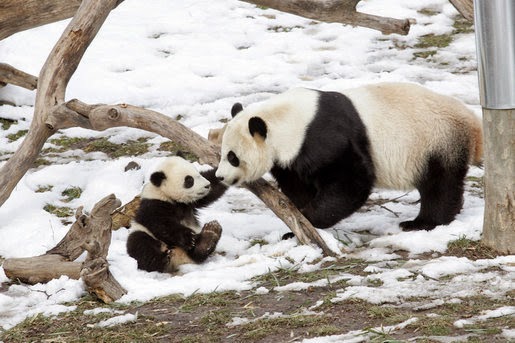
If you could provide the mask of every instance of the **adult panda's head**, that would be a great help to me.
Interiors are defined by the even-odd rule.
[[[274,158],[267,141],[269,131],[266,123],[258,113],[243,109],[241,104],[237,103],[233,106],[231,113],[233,118],[226,126],[222,137],[221,158],[216,174],[220,181],[228,185],[238,185],[244,182],[248,182],[255,181],[271,169],[274,163]]]
[[[142,198],[147,199],[154,199],[171,202],[190,203],[200,199],[207,195],[210,189],[210,182],[203,177],[191,163],[179,156],[166,158],[151,175],[149,183],[145,185],[142,194]]]

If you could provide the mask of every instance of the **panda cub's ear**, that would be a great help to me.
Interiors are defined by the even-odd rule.
[[[248,123],[250,135],[254,136],[256,132],[259,135],[264,139],[266,139],[267,135],[267,126],[265,122],[259,117],[254,117],[250,118]]]
[[[234,118],[237,114],[243,110],[243,107],[241,103],[235,103],[232,107],[231,112],[231,116]]]
[[[155,172],[151,174],[150,179],[151,182],[154,186],[159,187],[160,187],[163,181],[164,180],[166,179],[166,175],[163,172],[159,171],[160,172]]]

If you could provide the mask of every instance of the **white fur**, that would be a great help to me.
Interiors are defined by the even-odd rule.
[[[376,187],[407,190],[415,188],[414,181],[423,171],[428,153],[437,153],[450,160],[458,157],[460,147],[450,142],[455,138],[456,132],[468,133],[467,123],[471,121],[478,121],[474,114],[459,101],[450,97],[435,93],[425,88],[415,84],[399,83],[382,83],[340,91],[351,99],[366,127],[371,145],[371,151],[376,173]]]
[[[191,163],[180,157],[174,156],[166,159],[159,165],[155,172],[161,171],[167,176],[158,188],[150,182],[145,185],[141,194],[142,198],[151,199],[156,199],[169,202],[190,203],[195,201],[205,196],[209,193],[210,182],[201,175],[198,171]],[[185,177],[189,175],[194,178],[194,185],[190,188],[185,188],[184,183]]]
[[[307,127],[312,120],[316,112],[318,94],[312,90],[300,88],[296,88],[273,97],[267,101],[252,105],[240,112],[228,123],[223,136],[222,143],[221,160],[216,175],[224,177],[224,182],[230,185],[237,180],[237,184],[256,180],[271,169],[274,163],[278,163],[282,166],[288,166],[296,156],[302,145]],[[257,116],[264,120],[267,126],[267,136],[265,141],[259,137],[255,138],[250,135],[248,125],[249,118]],[[235,168],[227,160],[227,155],[231,150],[240,158],[240,166]]]
[[[481,125],[478,118],[459,101],[450,97],[438,94],[415,84],[395,83],[382,83],[353,89],[337,90],[350,98],[357,110],[367,130],[371,145],[371,151],[377,179],[376,186],[384,188],[403,189],[413,189],[415,181],[420,174],[430,153],[437,153],[448,161],[459,157],[461,145],[456,143],[470,144],[471,162],[477,161],[481,154]],[[270,170],[275,162],[284,167],[289,165],[297,155],[304,140],[306,129],[316,114],[318,93],[307,89],[293,89],[254,106],[249,106],[228,123],[222,139],[222,156],[216,176],[224,178],[224,182],[229,184],[254,181]],[[268,133],[266,140],[251,136],[248,129],[248,120],[255,116],[262,118],[267,125]],[[233,167],[227,160],[227,153],[232,150],[240,160],[240,167]]]

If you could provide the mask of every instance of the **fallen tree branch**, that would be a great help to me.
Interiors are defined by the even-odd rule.
[[[80,206],[75,213],[76,220],[66,235],[56,246],[40,256],[24,258],[9,258],[4,261],[3,268],[7,277],[31,284],[47,282],[62,275],[66,275],[73,279],[83,278],[89,292],[95,295],[104,302],[108,303],[118,299],[126,293],[125,289],[117,282],[109,271],[106,259],[111,240],[111,214],[121,203],[112,193],[95,204],[90,215],[84,214]],[[85,263],[74,262],[85,250],[89,251]]]
[[[65,103],[47,119],[46,125],[53,130],[66,128],[74,126],[78,123],[84,123],[84,127],[101,131],[109,128],[122,126],[136,128],[156,133],[181,145],[194,154],[198,156],[201,163],[217,166],[220,159],[220,150],[219,146],[207,140],[182,124],[160,113],[150,110],[125,104],[117,105],[88,105],[75,99]],[[254,183],[243,185],[261,199],[278,217],[282,219],[297,237],[302,244],[315,244],[320,247],[325,255],[334,256],[335,254],[325,243],[316,230],[284,194],[279,191],[264,180],[262,179]]]
[[[275,9],[281,11],[320,21],[347,24],[354,26],[361,26],[381,31],[384,34],[390,34],[394,33],[404,35],[408,34],[412,20],[408,19],[399,19],[384,17],[358,12],[356,10],[356,5],[361,0],[242,0],[242,1]]]
[[[31,75],[15,68],[8,64],[0,63],[0,83],[7,84],[11,84],[22,87],[27,89],[32,90],[36,89],[37,85],[37,77]]]

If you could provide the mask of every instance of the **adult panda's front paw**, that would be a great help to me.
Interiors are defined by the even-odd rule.
[[[417,231],[424,230],[429,231],[434,229],[437,225],[433,223],[428,222],[415,219],[416,220],[401,222],[399,225],[403,231]]]

